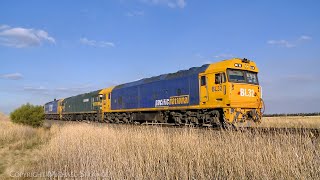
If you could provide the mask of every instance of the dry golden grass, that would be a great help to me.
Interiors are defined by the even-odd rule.
[[[49,132],[43,129],[37,129],[25,126],[19,125],[14,124],[9,121],[0,121],[0,179],[5,179],[10,177],[10,172],[20,170],[20,168],[24,166],[28,167],[31,160],[35,157],[34,154],[35,150],[39,148],[40,145],[49,140]]]
[[[290,116],[286,117],[265,117],[262,119],[262,123],[258,126],[263,127],[273,127],[292,128],[319,128],[320,130],[320,116],[304,116],[306,117],[298,116]]]
[[[55,135],[39,154],[40,158],[31,171],[37,172],[43,175],[52,175],[99,178],[104,177],[115,179],[209,179],[217,178],[222,179],[316,179],[320,179],[319,139],[313,139],[303,134],[278,134],[274,135],[259,133],[253,134],[249,132],[244,133],[232,131],[214,131],[194,129],[178,129],[155,127],[120,126],[120,127],[98,126],[83,124],[67,125],[60,128],[55,127]]]
[[[8,116],[0,112],[0,121],[9,121],[10,120]]]
[[[186,128],[167,128],[147,126],[132,126],[97,124],[71,123],[54,125],[49,129],[37,129],[24,126],[14,125],[9,122],[0,122],[0,158],[0,179],[12,176],[19,177],[61,177],[95,179],[105,178],[110,179],[209,179],[217,178],[222,179],[320,179],[320,137],[312,137],[307,134],[297,134],[287,133],[267,134],[259,132],[214,131],[210,130]]]

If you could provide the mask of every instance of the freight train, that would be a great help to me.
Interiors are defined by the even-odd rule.
[[[44,105],[46,119],[55,120],[80,121],[80,120],[97,121],[109,123],[129,123],[136,124],[148,122],[153,123],[170,123],[178,125],[188,124],[195,125],[237,126],[249,123],[258,123],[261,121],[263,105],[262,92],[258,79],[258,68],[255,62],[245,59],[234,58],[210,64],[206,64],[200,67],[194,67],[190,69],[143,79],[91,92],[49,102]]]

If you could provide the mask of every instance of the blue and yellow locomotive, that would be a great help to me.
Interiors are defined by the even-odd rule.
[[[250,122],[258,123],[261,121],[263,104],[258,78],[258,68],[254,62],[246,59],[239,59],[235,58],[184,70],[173,73],[165,74],[120,85],[67,98],[57,101],[57,107],[56,114],[46,111],[46,116],[49,120],[53,118],[64,120],[88,120],[115,123],[141,123],[145,122],[160,123],[188,124],[201,125],[240,125]],[[56,100],[46,104],[44,109],[48,109],[51,104],[55,104]]]

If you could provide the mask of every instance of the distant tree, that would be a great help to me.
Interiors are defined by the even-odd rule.
[[[11,120],[12,122],[21,124],[28,125],[35,127],[38,127],[42,125],[43,124],[44,116],[44,111],[42,106],[41,106],[32,105],[28,103],[24,105],[13,111],[10,115]]]
[[[295,113],[287,114],[283,113],[277,114],[265,114],[262,116],[267,117],[274,117],[289,116],[319,116],[320,114],[320,112],[315,112],[313,113]]]

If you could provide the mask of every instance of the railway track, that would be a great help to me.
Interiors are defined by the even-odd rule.
[[[86,121],[71,121],[51,120],[45,120],[51,124],[56,124],[77,123],[84,123],[95,124],[101,126],[101,125],[110,126],[110,125],[115,126],[155,126],[159,127],[176,128],[187,128],[200,129],[218,131],[230,131],[249,132],[255,134],[255,133],[278,134],[299,134],[306,135],[312,137],[318,138],[320,135],[320,128],[287,128],[265,127],[248,127],[234,128],[224,129],[220,127],[212,127],[211,125],[197,126],[188,124],[178,125],[171,123],[151,123],[127,124],[123,123],[115,124],[111,124],[98,122]]]

